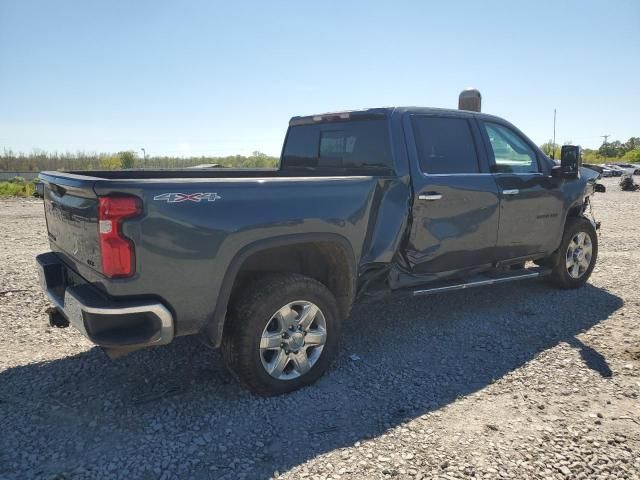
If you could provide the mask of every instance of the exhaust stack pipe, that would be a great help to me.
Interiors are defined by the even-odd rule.
[[[458,109],[477,112],[481,112],[481,103],[482,97],[480,92],[476,89],[470,88],[462,91],[459,96],[459,102]]]

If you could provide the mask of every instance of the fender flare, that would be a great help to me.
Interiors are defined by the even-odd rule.
[[[255,241],[244,246],[237,251],[227,266],[212,317],[205,325],[206,336],[214,348],[218,348],[221,344],[228,305],[237,276],[244,262],[251,256],[261,251],[272,248],[305,243],[322,242],[338,244],[344,252],[349,264],[351,291],[351,303],[355,295],[357,273],[355,255],[349,241],[342,235],[330,233],[301,233],[267,238]]]

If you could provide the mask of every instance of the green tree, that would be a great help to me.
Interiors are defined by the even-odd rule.
[[[270,157],[264,153],[258,151],[254,151],[244,164],[246,167],[253,168],[273,168],[277,166],[277,159]]]
[[[627,162],[636,163],[640,163],[640,142],[638,143],[639,147],[628,151],[623,155],[622,159]]]
[[[116,170],[122,168],[122,161],[118,155],[106,155],[100,158],[100,168],[107,170]]]
[[[555,144],[550,140],[546,142],[540,146],[541,149],[547,156],[552,157],[555,149],[555,158],[559,157],[561,147],[557,143]]]
[[[640,137],[631,137],[628,141],[623,144],[623,148],[625,152],[625,154],[630,151],[638,149],[640,149]]]
[[[128,169],[134,168],[136,163],[136,157],[133,152],[129,151],[122,151],[117,154],[120,160],[121,164],[121,168]]]
[[[600,156],[605,157],[611,158],[620,156],[624,153],[622,150],[622,145],[620,141],[611,142],[603,143],[599,149],[598,152]]]

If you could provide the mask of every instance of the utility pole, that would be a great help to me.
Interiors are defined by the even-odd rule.
[[[552,159],[555,159],[555,155],[556,137],[556,110],[554,107],[554,113],[553,132],[553,137],[552,150],[553,148],[552,155]]]
[[[146,166],[146,152],[145,148],[141,148],[141,150],[143,153],[143,168],[147,167]]]

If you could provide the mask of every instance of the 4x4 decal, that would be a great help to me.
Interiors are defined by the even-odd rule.
[[[213,202],[222,198],[216,193],[165,193],[153,197],[153,200],[158,201],[165,201],[169,203],[179,203],[187,201],[193,202],[197,203],[203,201]]]

